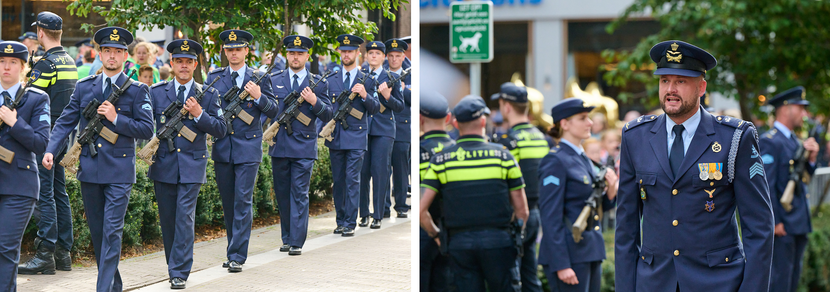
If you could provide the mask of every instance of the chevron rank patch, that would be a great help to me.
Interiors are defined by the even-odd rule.
[[[560,185],[560,179],[552,175],[550,175],[546,177],[545,178],[543,181],[543,186],[550,185],[548,184]]]
[[[759,175],[763,177],[765,174],[764,169],[761,163],[757,162],[756,162],[750,167],[749,172],[750,179],[754,178],[754,176]]]

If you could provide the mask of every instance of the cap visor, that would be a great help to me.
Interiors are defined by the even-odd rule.
[[[127,46],[120,44],[101,44],[100,47],[110,47],[114,48],[127,49]]]
[[[247,45],[247,43],[228,43],[223,45],[223,48],[237,48],[246,47]]]
[[[193,55],[187,54],[172,54],[172,57],[170,58],[184,58],[197,59],[197,57]]]
[[[500,97],[500,93],[496,93],[492,95],[491,95],[490,99],[493,100],[498,100]]]
[[[308,50],[307,49],[297,48],[288,48],[287,51],[302,52],[308,52]]]
[[[340,46],[339,49],[342,50],[356,50],[359,48],[356,46]]]
[[[689,77],[697,77],[702,76],[703,72],[696,71],[683,69],[669,68],[659,68],[654,71],[653,75],[675,75]]]
[[[30,25],[33,27],[37,25],[37,22],[34,22]]]
[[[800,105],[809,106],[810,104],[810,102],[806,100],[799,100],[789,103],[790,104]]]

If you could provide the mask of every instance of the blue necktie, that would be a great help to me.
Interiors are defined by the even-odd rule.
[[[675,125],[672,130],[675,135],[675,139],[674,140],[669,157],[669,162],[674,176],[676,177],[680,174],[678,172],[684,158],[684,145],[683,141],[682,134],[685,128],[683,125]]]
[[[112,91],[112,87],[111,80],[110,78],[106,78],[104,91],[103,92],[103,99],[106,100],[110,95]]]
[[[232,83],[236,86],[240,88],[241,88],[237,83],[237,81],[236,81],[239,75],[236,71],[232,72],[231,77],[233,81]]]
[[[2,101],[0,101],[0,104],[4,104],[8,107],[10,107],[12,102],[10,94],[6,91],[3,91],[2,94]]]
[[[344,90],[346,90],[350,89],[351,82],[350,81],[350,72],[346,72],[346,76],[343,85]]]
[[[296,74],[293,75],[294,80],[292,84],[292,89],[293,91],[297,91],[299,88],[298,79],[298,75]]]
[[[184,85],[180,85],[178,89],[177,99],[183,103],[183,105],[186,101],[185,102],[185,97],[184,93],[185,89],[186,89]]]

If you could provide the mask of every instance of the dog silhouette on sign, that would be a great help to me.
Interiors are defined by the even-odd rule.
[[[476,32],[472,37],[466,38],[458,36],[461,41],[461,45],[459,46],[459,50],[462,52],[466,52],[466,48],[468,48],[469,46],[470,52],[476,51],[474,52],[480,52],[479,45],[480,39],[482,38],[482,34],[480,32]]]

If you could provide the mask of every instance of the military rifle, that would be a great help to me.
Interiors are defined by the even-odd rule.
[[[386,83],[386,84],[388,88],[392,88],[394,84],[398,82],[407,76],[411,71],[411,67],[404,70],[403,71],[401,75],[397,78],[393,78],[390,71],[388,70],[386,71],[388,79]],[[386,108],[383,104],[380,104],[380,113],[385,112]]]
[[[347,121],[347,114],[359,120],[363,117],[364,113],[352,107],[352,102],[359,93],[352,92],[348,89],[344,89],[336,99],[340,105],[334,114],[332,119],[322,128],[320,135],[322,137],[329,141],[333,141],[332,133],[336,126],[336,122],[340,122],[344,130],[349,128]],[[358,79],[359,83],[365,85],[365,82],[370,78],[364,71],[364,76],[362,79]]]
[[[782,206],[786,212],[790,212],[792,209],[792,201],[796,192],[801,190],[802,186],[800,182],[804,181],[805,183],[809,181],[810,175],[806,172],[808,160],[811,153],[804,148],[803,143],[800,143],[796,150],[794,158],[789,161],[789,180],[780,200]],[[813,127],[810,133],[810,137],[816,136],[818,127]]]
[[[605,176],[610,167],[605,166],[601,166],[601,170],[594,180],[592,195],[585,201],[585,205],[576,220],[572,226],[572,232],[575,243],[579,243],[583,239],[582,234],[586,229],[589,224],[589,218],[593,216],[594,222],[601,220],[602,212],[602,197],[604,194],[607,184]]]
[[[233,119],[237,117],[247,124],[250,125],[253,121],[254,117],[247,113],[243,108],[241,104],[246,101],[250,101],[249,93],[235,85],[222,95],[225,100],[229,102],[228,106],[224,110],[224,119],[227,123],[227,129],[228,133],[233,134],[234,132],[232,124]],[[258,85],[270,74],[266,72],[270,72],[276,64],[276,62],[272,62],[272,64],[268,67],[264,73],[257,77],[254,83]]]
[[[263,139],[271,146],[275,145],[273,139],[279,131],[280,125],[285,125],[289,135],[293,135],[293,130],[291,122],[295,119],[308,126],[312,120],[299,110],[304,99],[298,91],[294,90],[289,95],[284,98],[284,109],[277,118],[275,122],[270,125],[263,134]],[[313,92],[317,85],[335,73],[329,71],[317,80],[311,79],[308,86]]]
[[[4,105],[12,111],[19,107],[21,101],[25,90],[32,84],[33,80],[30,78],[24,87],[19,88],[13,101],[10,97],[5,98]],[[10,164],[15,154],[13,151],[9,150],[2,146],[0,146],[0,160]],[[0,131],[6,124],[0,119]]]

